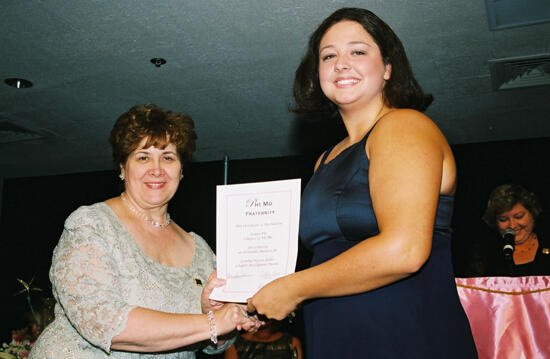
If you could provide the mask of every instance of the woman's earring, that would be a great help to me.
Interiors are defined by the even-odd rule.
[[[119,177],[121,181],[124,181],[125,179],[125,175],[123,171],[121,171],[121,172],[118,177]]]
[[[184,177],[183,173],[180,173],[180,182]]]

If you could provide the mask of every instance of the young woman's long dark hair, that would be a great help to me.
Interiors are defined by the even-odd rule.
[[[319,47],[322,38],[329,28],[339,22],[348,20],[360,23],[372,37],[379,47],[384,63],[392,66],[391,78],[386,82],[383,94],[384,100],[389,106],[397,108],[409,108],[424,111],[433,100],[433,96],[424,93],[414,76],[403,46],[399,38],[388,25],[369,10],[357,8],[343,8],[336,11],[323,21],[310,37],[307,50],[296,72],[295,76],[293,92],[296,104],[292,111],[300,115],[326,117],[327,115],[338,116],[337,107],[324,95],[320,86],[318,73],[319,57]]]

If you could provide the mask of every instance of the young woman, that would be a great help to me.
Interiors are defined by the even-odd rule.
[[[450,253],[451,219],[456,179],[455,162],[449,145],[436,125],[421,113],[433,99],[424,94],[413,75],[402,44],[390,27],[369,10],[345,7],[330,15],[310,37],[308,50],[296,73],[294,93],[301,114],[334,115],[342,120],[347,131],[347,137],[323,153],[315,165],[315,171],[303,194],[301,214],[300,237],[313,252],[312,267],[269,283],[249,300],[248,309],[280,320],[303,302],[306,331],[306,356],[312,358],[477,358],[468,320],[459,301],[454,279]]]

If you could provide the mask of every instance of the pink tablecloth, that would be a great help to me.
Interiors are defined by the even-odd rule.
[[[529,277],[494,277],[456,278],[458,293],[469,320],[480,359],[498,358],[513,359],[529,359],[550,358],[550,276],[531,276]]]

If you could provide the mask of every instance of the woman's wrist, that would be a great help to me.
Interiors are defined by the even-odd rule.
[[[308,293],[305,292],[308,286],[300,285],[300,280],[299,275],[303,275],[302,271],[298,272],[295,272],[289,275],[285,278],[286,280],[285,286],[291,291],[292,295],[295,299],[296,303],[294,304],[298,305],[309,298]]]
[[[212,310],[209,310],[206,315],[208,320],[209,328],[210,341],[214,344],[218,344],[217,332],[216,325]]]

